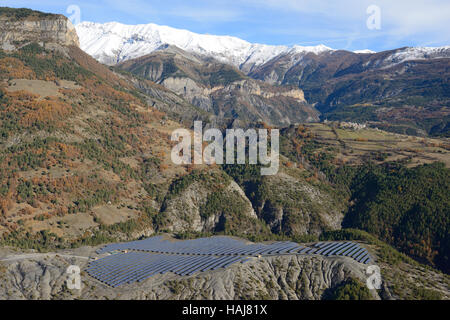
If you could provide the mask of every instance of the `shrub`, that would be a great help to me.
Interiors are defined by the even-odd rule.
[[[325,300],[374,300],[370,293],[369,289],[358,280],[351,278],[343,282],[334,288],[327,289],[324,293],[322,297]]]

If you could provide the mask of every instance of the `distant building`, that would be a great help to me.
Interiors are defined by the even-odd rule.
[[[366,128],[367,126],[366,124],[362,124],[351,122],[340,122],[339,125],[340,128],[347,128],[355,130],[360,130]]]

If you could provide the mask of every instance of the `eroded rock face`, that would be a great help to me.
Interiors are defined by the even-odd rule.
[[[152,277],[141,283],[126,285],[112,289],[81,272],[82,290],[67,290],[66,285],[67,276],[66,271],[69,265],[76,264],[82,269],[86,266],[87,260],[57,256],[43,256],[32,259],[7,263],[2,263],[3,271],[1,275],[0,299],[154,299],[286,299],[297,300],[320,299],[326,289],[333,288],[349,278],[355,278],[365,282],[364,266],[348,258],[338,258],[310,256],[287,256],[256,258],[243,264],[236,264],[226,269],[222,269],[212,272],[205,272],[186,277],[182,277],[171,274],[160,275]],[[373,291],[374,298],[379,299],[378,295]]]
[[[281,256],[279,257],[267,257],[253,260],[244,264],[236,264],[229,268],[215,272],[205,272],[192,277],[163,276],[158,279],[148,279],[142,286],[148,286],[148,294],[138,297],[144,299],[224,299],[229,300],[240,299],[303,300],[319,300],[326,289],[333,288],[349,278],[365,279],[363,267],[347,259],[325,259],[317,257],[293,256]],[[373,297],[378,298],[375,293]]]
[[[253,80],[240,80],[224,86],[206,87],[201,85],[189,78],[177,77],[170,77],[161,82],[162,85],[181,96],[194,105],[207,112],[212,113],[220,117],[232,118],[237,114],[238,118],[250,121],[263,121],[270,124],[277,125],[288,125],[300,122],[309,122],[318,121],[318,112],[311,106],[307,104],[302,90],[291,88],[279,88],[275,89]]]
[[[331,193],[325,192],[318,187],[305,181],[299,180],[285,173],[281,172],[276,175],[266,177],[263,181],[264,186],[269,192],[257,199],[258,207],[255,208],[259,217],[264,220],[274,233],[281,234],[285,233],[295,235],[320,235],[324,229],[333,230],[339,230],[344,216],[343,212],[344,208],[338,200],[334,199]]]
[[[295,86],[272,86],[260,81],[256,81],[248,77],[237,69],[213,59],[194,55],[177,48],[169,47],[143,57],[118,64],[117,67],[139,76],[158,83],[170,90],[201,110],[209,113],[221,119],[238,119],[248,123],[264,122],[270,125],[285,126],[296,123],[318,121],[320,116],[315,108],[306,101],[302,90]]]
[[[79,46],[79,39],[75,29],[71,22],[66,17],[57,15],[46,18],[38,19],[39,18],[27,19],[22,19],[18,20],[9,18],[4,16],[0,16],[0,46],[5,50],[14,50],[30,42],[45,43],[56,43],[65,46]]]
[[[195,182],[187,188],[181,193],[175,197],[167,201],[166,206],[163,212],[167,217],[168,221],[167,228],[172,232],[184,232],[188,231],[201,232],[211,232],[217,230],[220,224],[223,224],[226,219],[230,218],[231,213],[225,213],[218,211],[211,214],[206,217],[202,213],[202,209],[206,204],[208,200],[208,196],[212,191],[211,186],[199,182]],[[252,207],[251,203],[241,188],[233,181],[229,181],[229,184],[221,191],[232,196],[234,200],[242,203],[243,205],[240,213],[248,218],[257,220],[257,216]]]
[[[187,78],[174,78],[170,77],[161,82],[163,86],[181,96],[189,102],[205,111],[209,112],[213,112],[213,101],[210,95],[217,88],[210,89],[199,85],[191,79]]]

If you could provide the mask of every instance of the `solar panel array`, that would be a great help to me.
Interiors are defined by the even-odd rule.
[[[290,242],[276,242],[268,244],[262,244],[248,243],[242,240],[239,240],[224,236],[220,236],[207,238],[201,238],[192,240],[176,241],[165,240],[161,235],[143,240],[125,243],[111,244],[97,251],[99,254],[113,251],[134,250],[147,252],[171,254],[204,255],[239,255],[252,256],[290,253],[305,247],[296,243]]]
[[[358,262],[365,264],[371,263],[371,258],[369,253],[366,248],[361,247],[358,243],[350,242],[322,242],[317,244],[313,247],[313,251],[308,253],[321,255],[326,256],[344,256],[352,258]]]
[[[245,262],[246,257],[238,256],[191,255],[150,254],[143,252],[130,252],[121,254],[115,254],[99,260],[92,262],[86,270],[91,276],[112,287],[116,287],[126,283],[140,282],[154,275],[172,272],[181,276],[191,275],[197,272],[209,271],[227,267],[236,262]]]
[[[139,282],[156,275],[171,272],[181,276],[188,276],[200,272],[215,270],[228,267],[235,263],[243,263],[253,256],[265,256],[290,254],[333,256],[343,256],[352,258],[358,262],[366,264],[371,263],[371,258],[367,250],[355,242],[322,242],[306,247],[293,242],[275,242],[267,244],[250,243],[224,236],[178,241],[164,239],[161,235],[143,240],[124,243],[110,244],[98,250],[99,254],[119,252],[95,261],[90,262],[86,270],[89,275],[110,286],[115,287],[128,283]]]

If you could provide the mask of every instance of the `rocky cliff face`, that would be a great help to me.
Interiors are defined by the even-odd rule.
[[[333,196],[331,192],[326,192],[316,185],[310,184],[306,182],[282,172],[274,176],[265,177],[262,181],[262,188],[271,191],[256,198],[258,216],[265,221],[274,233],[282,234],[303,235],[311,234],[320,235],[323,230],[336,230],[341,229],[341,223],[344,216],[342,204]]]
[[[158,83],[182,97],[193,105],[206,112],[221,119],[238,119],[246,123],[264,122],[270,125],[281,126],[287,126],[294,123],[318,121],[318,113],[315,108],[307,103],[302,90],[294,86],[273,86],[261,81],[250,78],[237,69],[213,59],[202,57],[170,46],[146,56],[119,64],[117,68],[127,71],[139,76]]]
[[[183,180],[177,185],[186,184],[190,184],[179,192],[170,194],[167,196],[162,208],[161,213],[165,217],[166,221],[165,228],[172,232],[205,232],[224,231],[225,228],[230,228],[237,232],[247,233],[259,224],[258,218],[252,206],[252,204],[246,196],[244,192],[234,180],[222,180],[219,175],[213,176],[206,174],[200,176],[191,182],[185,182]],[[231,209],[224,209],[227,205]]]
[[[36,42],[41,44],[46,43],[56,43],[65,46],[79,46],[79,40],[75,29],[71,22],[65,17],[61,15],[46,15],[43,17],[37,17],[33,15],[19,18],[9,16],[0,12],[0,45],[3,50],[13,50],[31,42]]]
[[[209,112],[220,117],[232,118],[236,116],[241,120],[248,120],[252,122],[263,121],[271,125],[276,125],[285,126],[301,122],[311,122],[318,121],[318,112],[306,103],[302,90],[291,88],[281,88],[274,90],[265,84],[250,79],[237,81],[223,86],[223,85],[210,88],[201,86],[193,80],[186,78],[171,77],[163,80],[161,84],[170,90],[182,96],[189,102],[205,111]]]

